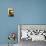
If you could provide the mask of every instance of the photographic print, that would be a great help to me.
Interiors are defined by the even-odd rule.
[[[14,15],[14,8],[8,8],[8,16],[13,17]]]
[[[17,32],[21,34],[18,35],[20,40],[19,39],[20,44],[24,45],[23,46],[27,44],[25,43],[29,44],[29,46],[31,45],[31,42],[37,42],[37,43],[41,41],[42,42],[44,42],[45,41],[46,43],[46,25],[37,25],[25,24],[22,24],[18,25],[18,31],[20,32]]]

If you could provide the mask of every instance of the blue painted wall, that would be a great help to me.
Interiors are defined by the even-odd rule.
[[[7,37],[10,31],[11,32],[17,32],[15,33],[19,32],[17,30],[17,24],[46,24],[46,0],[8,0],[4,1],[0,0],[0,43],[8,43],[8,41]],[[8,17],[8,11],[7,11],[9,7],[11,7],[15,8],[15,16],[13,17]],[[17,38],[16,41],[17,43]]]
[[[11,32],[16,32],[17,34],[17,29],[15,28],[17,28],[16,24],[17,26],[16,21],[16,15],[13,17],[8,17],[8,8],[11,7],[15,9],[16,7],[16,1],[14,0],[15,1],[11,0],[13,1],[9,0],[0,0],[0,41],[1,45],[3,43],[8,43],[8,34]],[[16,41],[17,43],[17,38]],[[15,10],[15,12],[16,12],[16,11]]]
[[[17,22],[17,23],[24,24],[46,24],[46,0],[17,0],[16,3],[16,13],[19,18]]]

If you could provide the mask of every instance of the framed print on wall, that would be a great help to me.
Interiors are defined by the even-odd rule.
[[[14,8],[8,8],[8,16],[13,17],[14,15]]]
[[[19,32],[17,33],[21,33],[19,35],[20,37],[19,38],[20,40],[18,41],[24,40],[25,38],[25,40],[38,41],[46,41],[46,25],[42,24],[44,25],[40,25],[36,24],[35,25],[31,24],[21,24],[19,25],[18,26],[18,30]]]

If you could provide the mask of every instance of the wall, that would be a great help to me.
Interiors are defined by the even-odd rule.
[[[13,1],[9,0],[0,0],[0,44],[5,44],[6,43],[7,45],[8,41],[8,34],[11,32],[16,32],[17,35],[17,29],[16,29],[17,27],[16,24],[17,26],[16,21],[16,15],[13,16],[15,17],[8,17],[8,9],[9,7],[16,8],[16,1],[14,0],[15,1],[11,0]],[[17,43],[17,38],[15,42]],[[16,11],[15,10],[15,12],[16,12]]]
[[[16,0],[16,13],[19,18],[18,19],[17,23],[22,24],[46,24],[46,0]]]
[[[46,0],[0,0],[0,44],[3,43],[8,43],[8,41],[7,37],[9,33],[9,32],[13,31],[11,32],[18,32],[17,29],[17,24],[46,24]],[[13,17],[8,17],[7,9],[9,9],[7,8],[11,7],[15,8],[15,16]],[[17,43],[17,40],[16,41]]]

